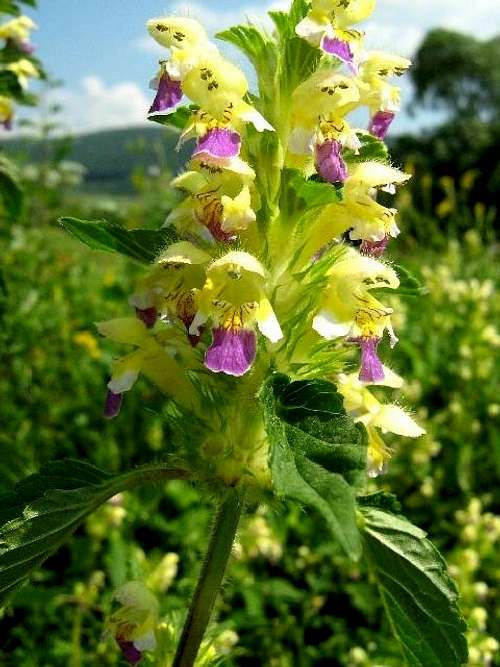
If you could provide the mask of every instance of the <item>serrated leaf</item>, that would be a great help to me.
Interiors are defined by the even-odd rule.
[[[316,70],[321,58],[321,51],[311,45],[305,40],[297,36],[295,29],[297,25],[306,15],[310,5],[305,0],[294,0],[289,12],[274,11],[268,12],[276,27],[279,40],[279,50],[281,54],[279,70],[279,76],[281,89],[285,97],[289,96],[297,86]]]
[[[348,162],[355,163],[369,161],[373,161],[385,163],[389,162],[389,153],[386,144],[369,133],[365,132],[356,132],[357,136],[361,143],[361,146],[358,153],[354,153],[353,150],[345,149],[342,154],[343,158]]]
[[[40,472],[19,482],[11,493],[0,495],[0,607],[5,601],[6,597],[29,577],[30,573],[55,551],[93,511],[115,494],[155,480],[177,479],[188,476],[185,471],[160,465],[152,467],[142,468],[120,475],[109,474],[87,463],[74,460],[66,460],[46,464]]]
[[[174,112],[167,114],[156,114],[148,117],[148,120],[176,130],[183,130],[186,126],[191,117],[193,111],[195,111],[199,108],[191,104],[190,106],[182,106],[177,108]]]
[[[16,166],[9,160],[1,155],[0,160],[0,195],[4,209],[10,219],[17,220],[21,214],[23,202],[23,190],[20,183]]]
[[[366,467],[366,440],[364,429],[352,421],[343,408],[342,398],[333,384],[321,380],[291,382],[286,376],[276,375],[268,381],[261,392],[267,432],[271,444],[270,463],[274,489],[278,496],[290,498],[319,511],[326,521],[333,535],[350,558],[357,559],[361,552],[361,542],[356,523],[356,509],[354,485],[359,475]]]
[[[446,570],[446,565],[439,553],[421,530],[405,519],[377,508],[361,507],[364,520],[363,537],[365,552],[378,587],[395,636],[399,642],[407,664],[411,667],[459,667],[467,662],[467,644],[464,635],[466,625],[458,611],[456,589]]]
[[[165,228],[158,230],[151,230],[143,229],[129,230],[114,222],[102,221],[85,221],[69,217],[63,217],[58,220],[63,228],[92,249],[118,253],[144,263],[149,263],[154,261],[159,252],[167,245],[178,240],[173,228]]]

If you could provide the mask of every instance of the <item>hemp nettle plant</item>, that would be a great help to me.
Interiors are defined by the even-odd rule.
[[[383,259],[387,247],[399,233],[395,211],[376,200],[380,190],[391,194],[410,177],[392,165],[383,140],[399,107],[400,90],[390,81],[407,70],[411,62],[396,55],[365,51],[359,25],[372,14],[376,0],[293,0],[290,10],[269,12],[274,28],[272,35],[250,24],[236,26],[216,36],[240,49],[254,66],[258,90],[251,93],[244,72],[224,58],[195,19],[174,16],[149,20],[148,32],[166,50],[153,83],[157,93],[149,113],[150,119],[180,131],[179,143],[194,142],[187,168],[171,182],[182,196],[160,230],[128,230],[113,223],[61,218],[62,225],[90,247],[119,253],[145,264],[143,276],[130,299],[131,315],[96,325],[101,334],[130,350],[113,364],[105,408],[105,417],[116,418],[140,373],[165,394],[164,416],[169,428],[162,461],[115,476],[74,460],[48,464],[39,473],[21,482],[1,506],[0,585],[3,596],[13,590],[95,509],[118,492],[175,478],[197,486],[218,506],[203,565],[181,632],[160,621],[157,600],[140,582],[132,581],[116,593],[117,610],[108,623],[125,659],[132,665],[141,660],[178,667],[207,664],[206,632],[242,515],[273,499],[296,502],[321,515],[339,548],[353,561],[366,558],[406,664],[417,667],[456,667],[468,661],[464,625],[457,608],[457,593],[440,556],[421,530],[402,517],[396,498],[383,492],[367,493],[367,479],[383,473],[391,454],[381,434],[417,437],[425,432],[400,405],[380,402],[377,387],[400,388],[404,381],[390,369],[390,350],[398,341],[391,322],[391,299],[416,296],[423,289],[406,270]],[[349,114],[364,107],[369,111],[368,131],[350,125]]]

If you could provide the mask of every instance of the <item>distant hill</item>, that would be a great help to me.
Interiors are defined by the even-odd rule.
[[[86,191],[114,194],[126,194],[132,192],[131,177],[133,170],[138,167],[167,166],[175,175],[187,159],[187,149],[183,150],[179,153],[174,150],[179,136],[172,131],[152,124],[152,127],[101,131],[73,137],[69,144],[70,149],[65,159],[76,161],[84,165],[87,171],[84,187]],[[47,153],[47,146],[38,140],[22,137],[0,142],[0,149],[12,156],[17,156],[26,162],[39,162]],[[55,139],[49,143],[49,151],[63,149],[65,140]]]

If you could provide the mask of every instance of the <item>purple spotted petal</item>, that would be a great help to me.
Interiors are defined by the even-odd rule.
[[[211,346],[207,350],[205,356],[205,366],[214,372],[220,372],[234,376],[243,376],[251,367],[256,355],[256,335],[254,331],[242,329],[236,331],[219,327],[213,330],[213,338]]]
[[[148,308],[141,309],[136,307],[135,311],[136,311],[137,318],[143,322],[147,328],[152,328],[155,324],[158,318],[158,313],[157,308],[153,306]]]
[[[377,241],[373,241],[363,240],[360,247],[360,251],[362,255],[374,257],[381,257],[384,253],[387,246],[390,240],[390,236],[386,236],[381,240]]]
[[[241,138],[237,132],[226,128],[216,128],[208,131],[199,141],[193,154],[195,156],[202,154],[206,154],[213,158],[220,158],[222,159],[236,157],[240,154]]]
[[[110,390],[108,390],[106,398],[105,406],[104,411],[104,416],[108,419],[112,419],[116,417],[120,412],[121,407],[122,403],[123,394],[116,394]]]
[[[5,130],[10,131],[12,130],[13,124],[12,118],[8,118],[2,122],[2,124]]]
[[[158,91],[153,103],[149,110],[149,114],[154,114],[169,113],[180,103],[183,94],[180,81],[173,80],[166,71],[161,74],[158,86]]]
[[[371,118],[368,130],[371,134],[379,139],[383,140],[386,136],[391,125],[395,117],[395,113],[387,111],[379,111]]]
[[[137,665],[140,661],[142,657],[142,652],[137,649],[131,641],[127,641],[118,639],[117,642],[119,646],[123,656],[127,663],[131,665]]]
[[[357,338],[350,339],[354,342],[358,343],[361,348],[361,368],[359,376],[359,381],[366,383],[375,383],[383,380],[385,376],[382,364],[377,353],[377,349],[381,339],[378,337],[372,337],[365,336]]]
[[[316,169],[319,175],[326,181],[332,183],[337,183],[344,182],[347,177],[347,168],[345,163],[340,154],[342,147],[340,141],[328,140],[320,144],[316,145],[315,152],[315,159]]]
[[[349,43],[337,38],[332,38],[325,36],[321,42],[321,48],[324,52],[334,56],[341,60],[343,63],[352,64],[354,59],[354,55],[350,47]]]

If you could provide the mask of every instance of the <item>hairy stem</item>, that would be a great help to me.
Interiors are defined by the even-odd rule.
[[[220,590],[226,568],[236,533],[243,506],[243,495],[241,491],[234,489],[230,489],[220,506],[216,516],[209,545],[184,626],[172,667],[193,667],[204,635],[210,619],[217,596]]]

